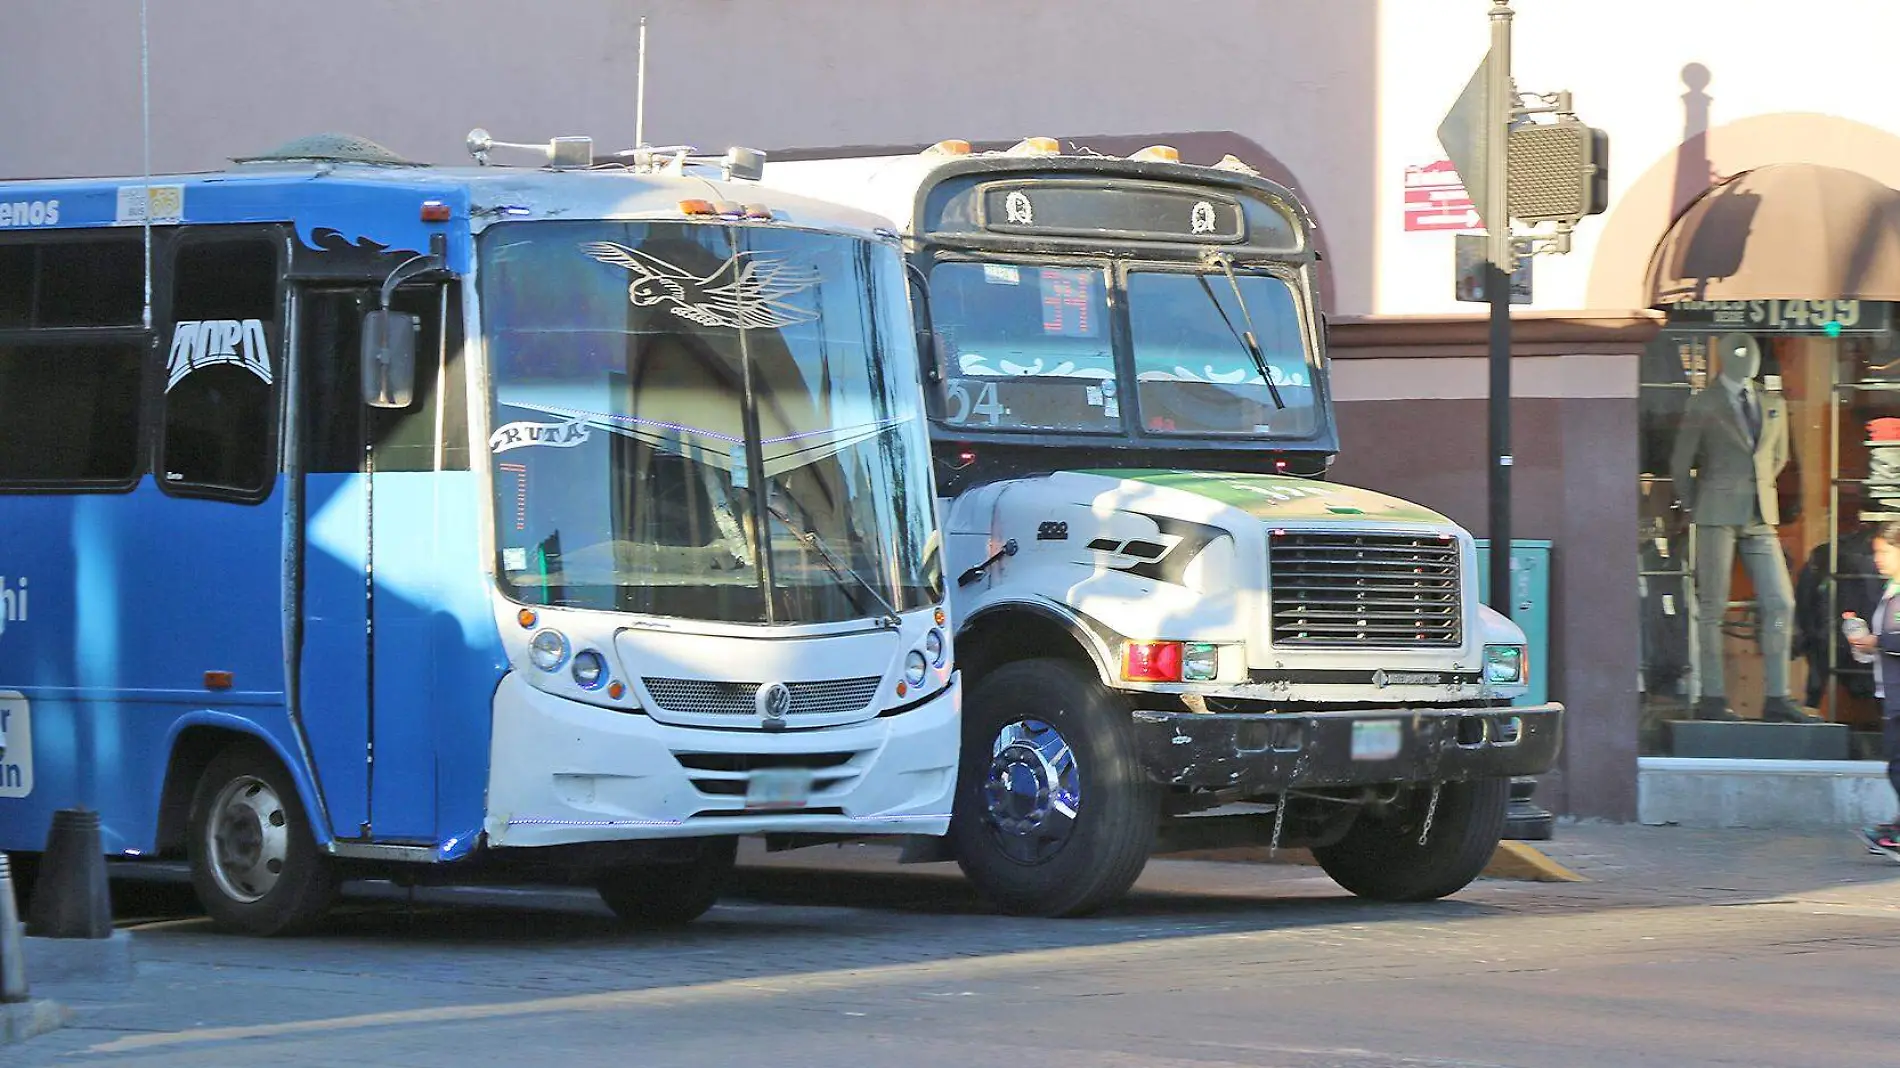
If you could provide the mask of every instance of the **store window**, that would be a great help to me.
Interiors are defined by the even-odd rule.
[[[1900,517],[1900,357],[1890,304],[1849,300],[1688,302],[1666,308],[1667,326],[1645,353],[1640,391],[1639,578],[1644,755],[1867,757],[1878,750],[1879,719],[1870,669],[1851,657],[1838,627],[1844,611],[1870,616],[1883,583],[1872,567],[1870,539],[1875,524]],[[1813,753],[1685,752],[1681,722],[1729,720],[1845,724],[1849,731],[1830,730]]]

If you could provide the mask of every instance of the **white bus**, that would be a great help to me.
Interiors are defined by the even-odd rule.
[[[58,809],[98,811],[106,853],[119,858],[187,857],[199,897],[220,925],[262,934],[309,926],[352,874],[449,881],[550,872],[596,885],[607,904],[633,924],[684,923],[710,907],[741,835],[793,846],[829,836],[945,834],[955,774],[960,692],[949,635],[924,404],[899,242],[879,218],[757,186],[756,152],[707,161],[643,151],[596,159],[586,138],[554,141],[539,166],[420,167],[360,139],[318,136],[202,174],[1,183],[0,246],[0,569],[8,603],[0,629],[0,846],[30,869]],[[477,160],[501,147],[476,132]]]
[[[1474,538],[1429,508],[1323,479],[1337,449],[1309,213],[1292,193],[1230,157],[1213,167],[1186,165],[1165,145],[1118,159],[1033,137],[1004,152],[977,153],[956,140],[907,156],[773,159],[764,182],[896,219],[907,241],[923,348],[960,667],[967,683],[962,764],[950,836],[909,851],[910,860],[954,857],[980,890],[1005,909],[1048,916],[1086,913],[1126,892],[1152,852],[1251,843],[1309,847],[1326,871],[1353,893],[1396,901],[1435,898],[1461,889],[1489,862],[1504,829],[1510,778],[1547,771],[1559,750],[1562,706],[1511,707],[1529,688],[1523,631],[1479,602]]]

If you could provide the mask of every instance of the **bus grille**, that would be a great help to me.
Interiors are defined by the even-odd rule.
[[[682,715],[757,715],[756,696],[761,682],[732,682],[646,677],[642,681],[655,703],[665,711]],[[788,716],[835,715],[860,711],[870,704],[881,680],[878,676],[852,679],[786,683],[792,699]]]
[[[1438,536],[1350,533],[1281,533],[1272,534],[1269,544],[1272,608],[1271,640],[1275,645],[1341,647],[1457,647],[1462,641],[1460,548],[1455,540]]]

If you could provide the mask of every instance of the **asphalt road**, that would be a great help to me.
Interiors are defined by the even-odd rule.
[[[1055,923],[990,915],[958,879],[902,873],[746,869],[735,892],[692,929],[658,936],[623,933],[586,893],[524,890],[378,891],[352,900],[318,936],[268,942],[210,933],[175,888],[115,886],[123,922],[134,926],[140,971],[132,984],[50,991],[77,1010],[71,1027],[5,1050],[6,1065],[560,1065],[715,1066],[992,1065],[1329,1068],[1384,1066],[1868,1066],[1900,1063],[1900,867],[1855,852],[1845,840],[1729,837],[1638,831],[1571,833],[1569,861],[1591,881],[1565,884],[1482,881],[1452,900],[1408,908],[1355,901],[1308,867],[1174,863],[1153,864],[1137,896],[1101,917]]]

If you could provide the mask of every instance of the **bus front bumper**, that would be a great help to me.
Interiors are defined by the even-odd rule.
[[[935,697],[902,713],[837,727],[779,732],[693,728],[662,724],[646,716],[581,704],[533,688],[511,673],[497,689],[485,830],[490,847],[534,847],[639,839],[784,833],[852,835],[943,835],[947,830],[956,776],[960,725],[961,675]],[[811,792],[791,802],[778,795],[762,798],[752,784],[761,769],[812,768]]]
[[[1170,785],[1201,788],[1236,788],[1268,794],[1292,788],[1346,787],[1396,782],[1445,782],[1542,774],[1553,765],[1561,748],[1563,705],[1555,704],[1508,708],[1397,707],[1309,713],[1198,713],[1135,711],[1134,724],[1143,765],[1150,778]]]

